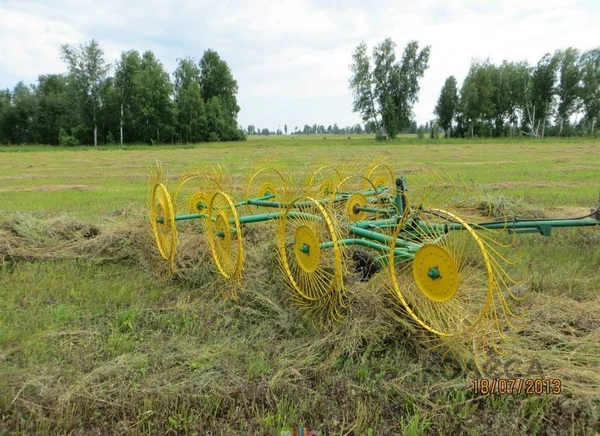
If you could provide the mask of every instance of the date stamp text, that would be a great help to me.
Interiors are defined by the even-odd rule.
[[[473,393],[477,395],[502,394],[524,394],[531,395],[554,394],[560,394],[562,390],[562,384],[560,379],[524,378],[492,378],[490,379],[485,378],[481,379],[474,379],[472,382]]]

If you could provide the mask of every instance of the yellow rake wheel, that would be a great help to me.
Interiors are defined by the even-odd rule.
[[[211,199],[211,195],[209,193],[201,191],[197,191],[191,195],[188,201],[188,212],[191,214],[198,214],[202,213],[207,214]]]
[[[173,202],[176,212],[184,211],[191,214],[202,213],[207,213],[209,204],[212,197],[216,192],[229,190],[231,183],[223,169],[219,174],[218,170],[188,171],[179,176],[177,184],[173,198]]]
[[[177,233],[175,223],[175,213],[169,192],[163,183],[157,183],[152,187],[150,201],[150,220],[156,244],[161,255],[164,259],[169,261],[170,271],[174,266],[174,262],[176,247]]]
[[[378,188],[380,190],[383,188],[388,188],[388,192],[391,194],[395,193],[395,179],[393,171],[387,165],[383,164],[378,164],[368,169],[365,173],[365,178],[369,180],[371,184]],[[370,187],[368,183],[363,183],[363,187],[367,189]]]
[[[449,212],[438,210],[420,211],[409,224],[406,219],[398,226],[394,239],[400,238],[423,245],[417,250],[413,261],[394,261],[394,251],[390,250],[389,269],[393,294],[399,301],[408,314],[422,327],[440,336],[456,336],[473,330],[486,315],[492,301],[495,284],[492,262],[483,242],[476,231],[460,218]],[[462,226],[462,230],[445,231],[444,223],[454,223]],[[410,228],[410,233],[399,232],[403,228]]]
[[[219,271],[226,278],[238,281],[241,279],[243,262],[242,236],[240,222],[232,200],[228,195],[222,192],[218,192],[213,195],[208,208],[208,218],[205,220],[207,228],[208,241],[212,256]]]
[[[188,201],[185,197],[194,191],[194,186],[202,177],[200,172],[195,170],[189,170],[184,172],[178,176],[176,186],[172,197],[172,201],[177,214],[182,210],[188,210],[187,203]]]
[[[267,168],[263,168],[254,173],[246,185],[244,192],[244,200],[260,198],[269,194],[275,196],[264,201],[272,202],[285,202],[287,199],[287,185],[286,180],[282,173],[275,169]],[[276,212],[276,208],[251,205],[246,205],[245,208],[248,213],[253,214],[265,212]]]
[[[366,211],[360,211],[359,208],[364,207],[368,205],[368,200],[366,196],[360,193],[355,193],[350,196],[346,202],[346,215],[350,222],[355,222],[362,221],[366,219],[368,214]]]
[[[359,175],[345,177],[335,188],[335,208],[336,212],[351,223],[366,220],[369,216],[373,217],[375,213],[359,210],[359,208],[367,207],[379,209],[381,206],[381,202],[377,193],[381,190],[376,188],[374,184],[367,178]]]
[[[321,166],[309,177],[306,189],[314,196],[329,200],[334,196],[336,187],[342,179],[340,172],[336,169],[330,166]]]
[[[286,279],[294,293],[293,297],[296,303],[308,311],[315,313],[328,313],[331,319],[338,319],[342,316],[339,311],[344,302],[342,264],[342,254],[339,242],[339,233],[332,218],[323,206],[311,197],[305,197],[296,200],[289,205],[279,223],[278,244],[282,268]],[[328,247],[321,247],[324,242]]]

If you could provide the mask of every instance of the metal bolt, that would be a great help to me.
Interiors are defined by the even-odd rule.
[[[441,275],[437,266],[430,268],[427,274],[429,278],[430,277],[433,280],[437,279],[441,277]]]

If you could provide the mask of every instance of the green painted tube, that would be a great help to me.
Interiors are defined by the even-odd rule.
[[[280,212],[271,212],[269,213],[243,216],[239,218],[240,223],[246,224],[247,223],[263,222],[266,221],[283,218],[284,213]],[[317,222],[321,220],[319,216],[307,213],[298,212],[290,211],[287,216],[291,219],[297,219],[302,218]],[[230,218],[230,223],[234,222],[234,218]]]
[[[175,217],[175,221],[179,221],[186,220],[201,218],[206,218],[209,216],[206,214],[189,214],[187,215],[183,215],[177,216]]]
[[[400,177],[395,180],[396,186],[396,193],[394,201],[397,211],[398,216],[402,216],[407,205],[406,197],[405,193],[407,189],[406,188],[406,180],[404,177]]]
[[[206,214],[189,214],[187,215],[183,215],[177,216],[175,217],[175,221],[179,221],[195,219],[200,218],[206,218],[209,216]],[[161,217],[157,217],[156,222],[162,224],[165,220]]]
[[[473,224],[469,224],[472,228],[499,229],[519,229],[547,227],[579,227],[600,225],[600,222],[594,219],[558,219],[556,220],[535,220],[513,221],[504,221],[485,223]],[[449,230],[461,230],[465,228],[459,223],[448,223],[447,226]]]
[[[375,208],[365,207],[359,207],[358,210],[361,211],[370,213],[383,214],[390,216],[392,215],[392,212],[388,211],[389,210]]]
[[[254,204],[250,202],[252,202],[265,201],[272,198],[276,196],[275,194],[268,194],[264,196],[254,199],[247,200],[235,203],[233,207],[237,207],[249,204]],[[273,202],[267,202],[270,203],[275,203]]]
[[[366,230],[362,228],[351,225],[350,232],[355,235],[364,238],[377,241],[386,244],[390,244],[393,240],[393,238],[374,231]]]
[[[251,223],[262,222],[281,218],[282,214],[279,212],[275,212],[271,213],[253,215],[241,216],[239,219],[240,223],[244,224]],[[235,221],[230,217],[230,223],[233,223]]]
[[[270,207],[274,207],[286,209],[292,205],[292,202],[287,202],[265,201],[262,199],[247,200],[244,204],[248,204],[257,206]],[[317,200],[318,203],[323,204],[327,204],[327,203],[344,201],[347,198],[336,197],[330,200],[328,199]],[[293,208],[309,207],[313,205],[313,203],[309,201],[300,201],[293,204]]]
[[[350,232],[360,237],[376,241],[387,245],[393,242],[395,240],[390,236],[384,235],[380,233],[363,229],[352,225],[350,227]],[[407,250],[413,252],[418,250],[423,245],[399,238],[398,237],[395,241],[395,247],[406,247]]]
[[[391,218],[379,220],[371,220],[358,222],[352,224],[353,227],[366,228],[377,228],[393,226],[397,225],[398,221],[398,217],[393,217],[395,218]]]
[[[383,245],[375,242],[364,239],[343,239],[338,241],[338,245],[345,246],[350,246],[355,245],[367,247],[379,251],[386,252],[390,249],[387,245]],[[320,249],[327,249],[333,247],[333,242],[329,241],[328,242],[324,242],[320,244]]]
[[[389,246],[381,244],[371,241],[364,239],[352,238],[354,239],[343,239],[338,241],[338,245],[347,246],[353,246],[353,245],[366,247],[385,253],[389,252]],[[414,256],[407,247],[399,247],[394,249],[395,255],[401,256],[405,256],[408,258],[413,258]],[[333,247],[333,242],[330,241],[322,243],[319,245],[321,249],[325,249]]]
[[[249,200],[243,203],[248,204],[256,206],[269,207],[278,208],[282,208],[284,209],[290,207],[292,203],[290,202],[265,201],[265,200]],[[294,204],[294,208],[305,207],[311,206],[314,204],[311,202],[298,202]],[[319,201],[319,203],[323,203],[326,201]]]
[[[286,204],[274,201],[267,201],[262,199],[258,199],[256,200],[249,200],[243,203],[250,205],[266,207],[271,207],[278,208],[283,207],[281,206]]]

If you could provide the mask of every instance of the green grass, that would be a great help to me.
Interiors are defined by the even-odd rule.
[[[441,168],[483,187],[494,196],[503,195],[508,208],[570,217],[597,205],[600,142],[589,140],[483,140],[467,141],[406,138],[380,144],[365,136],[289,136],[257,138],[238,144],[206,144],[190,147],[73,148],[0,147],[0,434],[275,434],[299,424],[324,434],[493,434],[593,434],[599,430],[600,390],[600,247],[597,229],[555,229],[551,238],[519,234],[517,246],[532,269],[526,285],[534,290],[528,304],[527,328],[506,345],[509,355],[519,361],[513,368],[524,369],[537,358],[545,376],[563,379],[562,395],[474,395],[471,383],[476,374],[431,346],[426,335],[399,322],[378,279],[350,284],[348,317],[332,330],[316,331],[310,319],[292,305],[278,267],[273,231],[266,223],[247,233],[244,289],[237,301],[221,298],[228,284],[215,271],[204,239],[195,231],[197,223],[183,223],[176,274],[167,280],[146,224],[147,170],[158,158],[173,176],[186,169],[220,163],[234,173],[248,174],[260,160],[274,157],[290,165],[345,155],[362,162],[382,153],[399,173],[422,167]],[[87,240],[82,235],[94,227],[100,230],[98,237]]]
[[[174,146],[118,148],[114,147],[78,148],[29,147],[31,152],[21,153],[17,147],[0,147],[0,203],[4,212],[32,212],[49,215],[62,213],[99,222],[111,214],[127,208],[137,210],[144,207],[147,187],[144,183],[149,166],[157,159],[164,163],[173,175],[194,167],[221,164],[236,173],[248,173],[258,159],[276,158],[290,165],[342,155],[361,161],[368,160],[373,154],[388,153],[390,165],[400,172],[422,167],[444,169],[453,175],[459,174],[463,179],[481,184],[491,193],[500,192],[541,206],[594,206],[600,194],[597,179],[600,142],[586,139],[537,141],[495,140],[466,141],[401,139],[390,143],[380,143],[365,135],[349,140],[343,135],[331,135],[327,140],[309,135],[260,138],[241,143],[206,144],[182,147]]]

